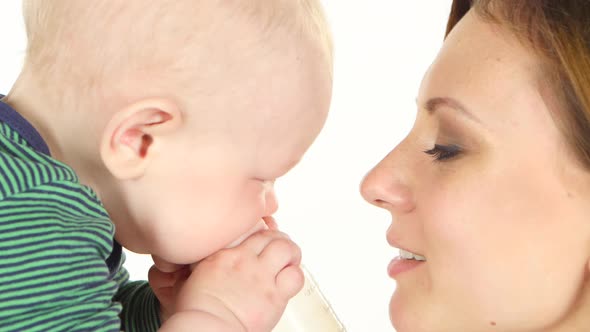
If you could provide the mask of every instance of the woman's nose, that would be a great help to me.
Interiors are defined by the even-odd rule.
[[[391,211],[395,213],[406,213],[412,211],[415,205],[413,196],[409,186],[403,183],[403,178],[402,171],[394,166],[390,155],[373,168],[364,178],[361,183],[360,188],[361,194],[366,201],[374,205]]]

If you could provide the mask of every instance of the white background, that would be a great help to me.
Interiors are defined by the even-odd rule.
[[[386,273],[386,265],[398,253],[385,242],[385,233],[390,221],[389,214],[371,206],[363,201],[357,189],[364,174],[404,137],[411,127],[415,113],[415,98],[421,78],[440,47],[450,6],[451,0],[392,1],[388,0],[323,0],[334,35],[336,53],[334,91],[331,113],[324,129],[301,163],[289,174],[276,183],[281,206],[276,216],[281,228],[300,244],[304,254],[304,261],[349,332],[379,332],[392,331],[388,316],[388,301],[395,286]],[[20,69],[25,47],[25,40],[19,0],[3,0],[0,9],[0,29],[2,36],[0,50],[0,93],[8,92]],[[150,263],[149,257],[129,253],[127,267],[135,279],[145,279]]]

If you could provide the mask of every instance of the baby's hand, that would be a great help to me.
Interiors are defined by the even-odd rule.
[[[277,324],[290,298],[297,294],[303,286],[304,278],[300,267],[301,253],[299,247],[284,234],[275,230],[265,230],[255,233],[235,248],[224,249],[198,263],[180,291],[175,308],[177,313],[197,312],[212,316],[221,321],[233,331],[268,332]]]
[[[175,312],[176,299],[180,289],[190,274],[190,271],[188,265],[179,265],[170,263],[152,254],[152,257],[154,264],[149,270],[148,275],[149,284],[158,300],[160,305],[160,316],[162,323],[166,322],[171,315]]]

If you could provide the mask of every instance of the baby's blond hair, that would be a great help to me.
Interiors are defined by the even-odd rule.
[[[66,0],[23,0],[23,9],[28,42],[25,63],[25,67],[45,85],[55,85],[61,83],[81,89],[94,89],[101,86],[112,84],[108,79],[129,75],[145,74],[145,79],[163,79],[159,75],[174,75],[186,71],[186,65],[202,61],[194,50],[195,45],[207,48],[206,44],[200,42],[206,34],[213,34],[230,20],[246,20],[262,30],[260,35],[271,34],[273,30],[282,29],[300,37],[315,40],[325,53],[328,64],[332,66],[332,44],[329,29],[319,0],[158,0],[154,1],[136,0],[98,0],[88,1]],[[213,14],[221,9],[222,16]],[[237,41],[243,36],[235,35]],[[194,48],[188,52],[189,45]]]

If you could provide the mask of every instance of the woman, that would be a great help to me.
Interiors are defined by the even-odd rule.
[[[590,108],[590,0],[456,0],[453,4],[444,45],[423,79],[417,99],[418,110],[415,124],[410,134],[363,179],[361,191],[367,201],[390,212],[393,220],[387,234],[388,243],[400,250],[400,256],[392,261],[388,268],[389,275],[398,282],[390,303],[391,320],[398,332],[557,331],[590,331]]]

